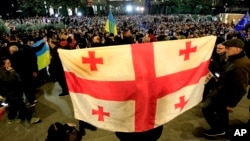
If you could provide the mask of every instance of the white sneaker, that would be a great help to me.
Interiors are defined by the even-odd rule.
[[[17,123],[20,123],[21,121],[21,119],[15,119],[16,124]]]
[[[35,102],[34,104],[27,103],[26,106],[27,107],[35,107],[36,106]]]
[[[14,123],[13,122],[14,120],[8,120],[8,124]]]
[[[40,122],[40,118],[34,117],[32,119],[31,117],[30,124],[35,124]]]

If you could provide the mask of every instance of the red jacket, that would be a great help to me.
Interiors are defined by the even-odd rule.
[[[150,37],[150,42],[155,42],[159,40],[153,35],[155,34],[148,34],[149,39]]]
[[[68,41],[66,40],[61,40],[59,44],[61,48],[66,49],[74,49],[75,48],[77,43],[76,42],[73,38],[71,42],[72,43],[68,43]]]

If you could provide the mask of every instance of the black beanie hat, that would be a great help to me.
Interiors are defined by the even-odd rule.
[[[226,47],[237,47],[243,49],[244,49],[245,44],[244,43],[241,39],[230,39],[232,40],[228,40],[222,43],[222,45],[224,45]]]

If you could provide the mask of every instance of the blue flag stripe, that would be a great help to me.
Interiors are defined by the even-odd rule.
[[[36,56],[39,56],[43,54],[48,50],[49,50],[49,48],[46,43],[45,43],[43,47],[40,51],[36,52]],[[42,39],[38,41],[31,46],[33,47],[37,47],[42,43],[45,41]]]
[[[243,29],[250,23],[249,15],[248,11],[237,24],[235,27],[235,30],[238,31],[242,30]]]

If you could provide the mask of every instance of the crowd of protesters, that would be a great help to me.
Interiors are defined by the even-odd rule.
[[[138,15],[133,16],[123,16],[115,17],[116,21],[118,34],[110,33],[105,30],[106,17],[84,17],[80,18],[74,17],[48,18],[33,18],[14,20],[6,20],[5,22],[16,24],[21,23],[53,23],[63,22],[65,24],[65,28],[59,29],[51,28],[37,31],[21,32],[16,31],[13,29],[10,35],[6,34],[2,34],[0,38],[0,57],[6,60],[8,59],[12,65],[13,69],[20,76],[16,78],[14,85],[17,85],[20,80],[22,83],[22,89],[27,99],[27,106],[34,106],[37,101],[35,95],[35,90],[34,82],[37,81],[41,82],[54,81],[58,81],[62,89],[62,93],[58,95],[61,96],[68,95],[68,90],[65,79],[62,66],[57,51],[58,48],[67,49],[75,49],[96,47],[109,46],[117,46],[123,44],[128,44],[150,42],[173,40],[195,38],[213,35],[218,37],[217,40],[216,45],[230,39],[236,38],[245,42],[245,51],[247,56],[250,56],[249,46],[250,38],[250,30],[246,29],[240,32],[234,32],[234,24],[226,24],[220,21],[212,20],[208,20],[201,18],[197,21],[187,18],[184,20],[180,20],[179,16],[168,16],[160,15],[156,16],[148,15],[144,16]],[[47,43],[50,48],[51,58],[51,62],[47,69],[38,72],[35,53],[43,46],[36,48],[31,48],[32,44],[44,38],[44,42]],[[15,93],[19,95],[19,102],[20,100],[20,88],[16,92],[12,89],[6,92],[1,85],[0,92],[15,94]],[[128,137],[127,134],[117,133],[118,138],[124,136]],[[11,122],[13,120],[15,115],[8,118]],[[162,133],[162,126],[160,129],[155,129]],[[37,120],[30,123],[38,123],[38,118]],[[137,136],[133,134],[133,139]],[[10,70],[2,70],[6,72]],[[31,117],[29,114],[29,121]],[[26,111],[23,107],[22,110]],[[158,134],[156,138],[159,138]]]

